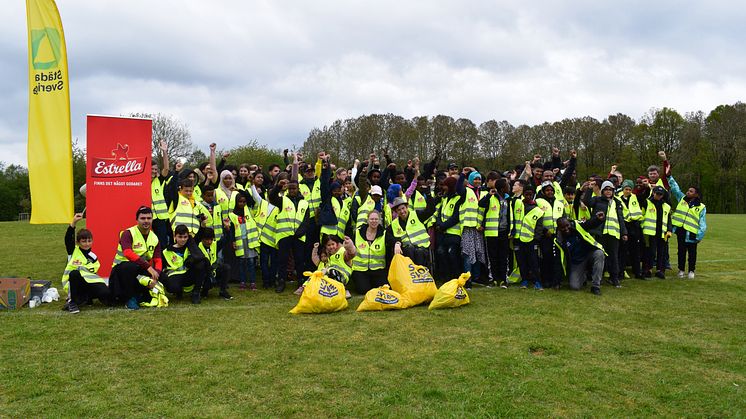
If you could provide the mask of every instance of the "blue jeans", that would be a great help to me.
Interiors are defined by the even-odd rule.
[[[262,273],[263,286],[268,287],[273,286],[277,273],[277,249],[266,245],[262,242],[261,246],[260,257],[260,265]]]
[[[254,258],[246,258],[241,257],[237,258],[239,274],[239,280],[241,284],[246,284],[248,276],[249,283],[254,284],[256,281],[256,275]]]

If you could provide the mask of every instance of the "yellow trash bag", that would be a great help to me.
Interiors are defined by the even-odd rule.
[[[437,291],[436,285],[432,276],[426,267],[414,264],[410,258],[399,255],[395,255],[392,261],[388,274],[388,281],[392,289],[400,293],[404,301],[404,307],[407,308],[431,301]]]
[[[327,278],[321,270],[316,272],[304,272],[304,275],[311,277],[306,281],[304,290],[296,306],[290,312],[291,314],[310,313],[329,313],[344,310],[349,306],[345,296],[346,292],[344,285],[337,281]]]
[[[465,284],[472,274],[468,273],[462,273],[459,278],[451,280],[442,285],[438,290],[433,300],[428,308],[430,310],[434,309],[458,307],[470,303],[470,299],[464,287]]]
[[[367,311],[377,311],[401,309],[406,308],[404,301],[399,293],[390,289],[389,285],[385,285],[381,287],[372,289],[367,292],[364,299],[358,307],[356,311],[360,312]]]

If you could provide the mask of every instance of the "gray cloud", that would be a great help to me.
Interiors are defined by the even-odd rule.
[[[682,112],[711,109],[719,104],[744,100],[746,62],[741,54],[746,8],[738,3],[625,2],[619,3],[580,1],[530,2],[348,1],[285,2],[179,1],[77,2],[58,0],[65,28],[70,65],[73,136],[85,140],[85,114],[170,113],[185,122],[200,147],[214,140],[227,149],[255,138],[273,147],[300,146],[311,128],[366,113],[391,112],[406,116],[446,114],[479,122],[494,118],[520,124],[588,115],[601,119],[618,111],[637,118],[653,107],[670,106]],[[24,163],[27,113],[26,14],[22,2],[1,2],[0,11],[7,21],[0,25],[0,54],[3,70],[0,79],[0,161]]]

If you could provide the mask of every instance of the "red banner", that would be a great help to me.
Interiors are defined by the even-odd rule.
[[[94,236],[94,250],[101,264],[99,275],[105,277],[109,275],[113,258],[116,252],[120,231],[135,225],[135,211],[142,205],[151,207],[151,190],[152,120],[146,119],[87,115],[87,164],[86,187],[86,224]]]

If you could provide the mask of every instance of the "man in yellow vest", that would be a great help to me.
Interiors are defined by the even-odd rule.
[[[487,176],[487,187],[489,192],[481,199],[479,205],[484,214],[482,223],[485,239],[491,277],[493,282],[507,288],[507,270],[512,258],[510,250],[510,239],[511,215],[508,198],[509,185],[506,179],[499,179],[497,172],[490,172]]]
[[[277,293],[283,292],[286,286],[288,261],[292,253],[295,268],[296,280],[302,281],[305,264],[305,248],[306,234],[310,221],[309,205],[300,192],[297,180],[281,180],[278,184],[280,190],[285,189],[284,196],[271,192],[269,198],[271,204],[282,210],[277,214],[275,236],[278,247],[278,278],[275,289]]]
[[[605,215],[603,223],[589,232],[603,245],[607,257],[605,263],[605,268],[609,273],[609,280],[612,285],[618,288],[620,287],[619,242],[628,240],[623,211],[623,205],[614,195],[615,189],[613,184],[609,181],[603,181],[599,189],[595,181],[587,186],[583,196],[583,201],[591,213],[603,212]],[[600,196],[593,196],[594,192]]]
[[[601,279],[603,274],[605,254],[602,245],[587,231],[598,227],[603,221],[605,216],[603,212],[598,212],[594,217],[587,221],[582,222],[573,220],[563,217],[557,220],[557,236],[555,241],[561,252],[562,265],[568,277],[569,286],[573,290],[579,290],[585,282],[587,269],[591,268],[591,292],[595,295],[601,295]]]
[[[525,212],[522,219],[520,230],[517,237],[518,245],[517,257],[516,257],[522,280],[519,288],[526,289],[532,281],[535,290],[540,291],[544,289],[541,282],[541,275],[539,263],[539,244],[540,240],[545,234],[545,229],[542,221],[544,216],[544,211],[536,203],[534,198],[535,192],[533,188],[530,187],[523,190],[523,207]]]
[[[640,202],[644,215],[642,226],[643,240],[645,244],[645,254],[643,264],[643,278],[650,278],[654,262],[657,271],[655,275],[661,279],[665,279],[665,256],[664,258],[666,244],[671,235],[671,224],[670,220],[671,208],[667,202],[667,192],[663,186],[655,186],[652,190],[651,197]]]
[[[90,302],[96,298],[104,304],[110,305],[110,290],[103,279],[97,275],[100,264],[96,254],[92,251],[93,239],[91,231],[87,229],[81,229],[76,233],[76,225],[83,217],[83,213],[76,213],[67,229],[65,236],[65,243],[68,259],[62,278],[62,284],[65,289],[69,288],[68,301],[63,308],[75,315],[80,312],[79,306]]]
[[[121,232],[119,242],[110,277],[110,288],[115,298],[126,303],[127,308],[133,310],[139,309],[139,302],[150,300],[149,290],[155,288],[158,282],[162,267],[161,250],[157,236],[151,230],[153,216],[152,209],[147,206],[140,206],[136,213],[137,224]]]
[[[463,196],[457,193],[457,184],[460,178],[462,183],[464,179],[463,173],[459,178],[448,176],[441,184],[440,208],[436,214],[437,246],[436,250],[438,266],[437,266],[441,279],[448,280],[456,278],[462,273],[461,252],[461,208]]]
[[[410,211],[407,201],[400,197],[395,199],[392,203],[392,210],[397,216],[386,231],[386,248],[389,249],[389,254],[401,254],[412,259],[415,264],[425,266],[431,269],[432,265],[430,255],[430,238],[424,223],[435,213],[435,198],[428,196],[425,209],[414,211]]]
[[[688,255],[688,279],[694,279],[697,254],[697,244],[703,239],[707,229],[706,216],[706,207],[701,201],[700,189],[693,186],[689,187],[686,193],[682,191],[674,178],[671,175],[668,179],[673,197],[679,201],[673,214],[671,222],[674,232],[677,236],[678,252],[678,276],[683,279],[685,275],[685,264]]]
[[[632,191],[634,187],[634,182],[629,179],[625,179],[622,183],[620,192],[616,195],[623,206],[624,222],[627,232],[628,237],[627,241],[620,242],[619,261],[619,265],[622,272],[629,265],[635,278],[642,279],[641,262],[642,247],[641,244],[642,233],[640,224],[644,217],[642,211],[638,198]]]

